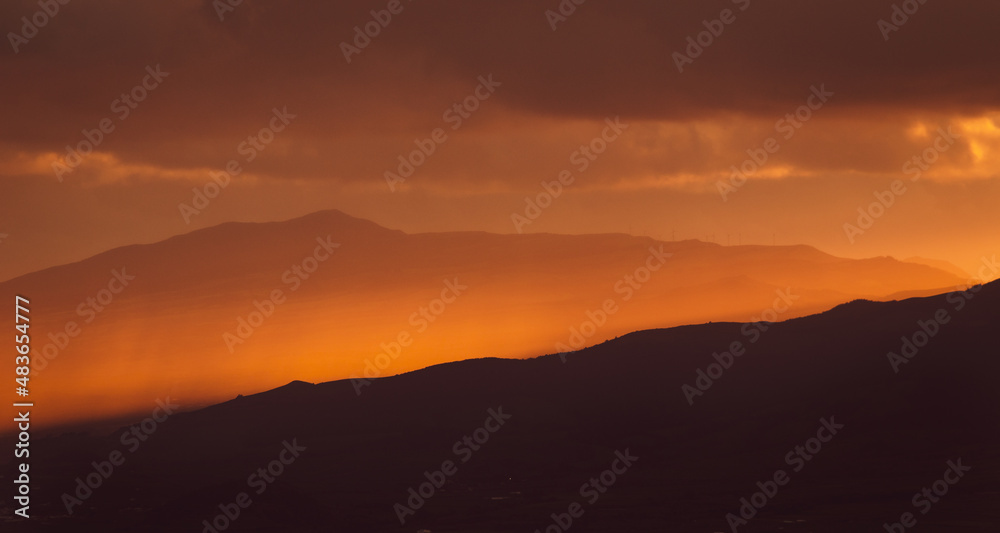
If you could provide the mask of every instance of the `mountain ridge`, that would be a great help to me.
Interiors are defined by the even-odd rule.
[[[581,482],[605,469],[618,449],[639,459],[580,519],[591,531],[656,530],[666,531],[725,530],[726,520],[775,468],[784,468],[795,489],[783,488],[749,520],[748,531],[828,532],[879,527],[909,507],[910,496],[935,480],[950,460],[973,468],[921,524],[926,531],[987,530],[1000,516],[992,498],[1000,468],[1000,433],[990,421],[1000,414],[1000,395],[993,383],[1000,361],[987,352],[1000,311],[1000,281],[936,296],[889,302],[854,301],[819,314],[774,323],[689,404],[683,392],[732,340],[741,338],[741,323],[716,323],[639,331],[569,354],[564,364],[557,353],[519,360],[484,358],[442,364],[378,380],[359,397],[348,380],[309,384],[299,381],[196,411],[174,415],[72,518],[62,516],[61,492],[73,490],[73,477],[87,474],[90,462],[117,447],[115,436],[66,435],[38,442],[39,488],[33,509],[53,531],[169,531],[193,527],[246,487],[246,476],[292,441],[305,448],[300,458],[244,513],[261,532],[380,531],[400,527],[392,505],[407,499],[407,489],[424,481],[423,473],[454,457],[453,447],[498,409],[510,417],[405,524],[435,531],[529,531],[541,528],[573,499]],[[943,308],[952,318],[896,373],[885,355]],[[841,429],[800,465],[785,458],[825,425]],[[294,501],[295,515],[278,512]],[[12,532],[28,531],[15,522]]]
[[[0,284],[19,281],[31,276],[117,254],[127,251],[167,244],[176,244],[208,235],[215,236],[233,229],[263,229],[318,220],[337,219],[378,232],[395,235],[416,236],[426,235],[445,236],[478,235],[482,236],[519,238],[544,237],[585,238],[602,236],[624,238],[646,239],[651,243],[669,243],[673,245],[692,245],[696,247],[712,247],[740,249],[749,252],[764,250],[783,250],[805,253],[815,257],[833,260],[859,261],[835,256],[810,245],[798,244],[774,246],[762,245],[741,245],[725,246],[721,244],[697,239],[685,239],[677,241],[662,241],[649,237],[617,232],[605,233],[567,234],[544,232],[517,234],[519,233],[498,233],[478,230],[423,232],[408,233],[401,230],[390,229],[373,221],[348,214],[338,209],[325,209],[289,219],[261,222],[231,221],[174,235],[154,242],[126,244],[103,251],[75,261],[50,266],[5,280],[0,280]],[[916,265],[943,272],[948,270],[926,264],[932,260],[914,257],[922,262],[903,260],[888,256],[859,259],[860,261],[889,259],[894,262]]]
[[[565,346],[574,350],[637,330],[711,321],[787,318],[809,314],[858,297],[879,298],[899,291],[954,286],[963,281],[943,271],[886,258],[859,260],[837,258],[809,247],[728,247],[697,241],[669,242],[622,234],[566,235],[469,232],[408,234],[336,211],[323,211],[286,222],[235,223],[199,230],[158,243],[118,248],[77,263],[55,267],[0,284],[0,289],[20,294],[32,300],[34,370],[47,378],[38,382],[38,394],[52,393],[50,424],[136,412],[150,402],[150,395],[181,397],[200,405],[215,403],[248,390],[266,390],[295,379],[318,382],[340,377],[390,375],[470,356],[523,357]],[[102,397],[85,408],[84,398]],[[196,374],[184,374],[184,367],[199,368]],[[387,349],[396,356],[377,359]],[[216,375],[229,376],[220,387]]]

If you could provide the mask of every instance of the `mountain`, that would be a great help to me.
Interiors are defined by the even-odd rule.
[[[188,408],[222,401],[241,393],[266,390],[295,379],[322,381],[353,376],[386,376],[444,362],[483,356],[520,357],[555,351],[573,351],[635,330],[711,321],[779,320],[815,312],[858,298],[879,299],[898,292],[956,286],[964,280],[936,268],[883,258],[852,260],[834,257],[807,246],[723,246],[696,241],[665,242],[627,235],[502,235],[477,232],[405,234],[333,210],[279,223],[229,223],[150,244],[118,248],[77,263],[50,268],[1,283],[0,292],[25,295],[32,302],[34,397],[44,398],[48,415],[40,426],[143,413],[160,397],[180,398]]]
[[[904,531],[891,524],[912,519],[926,532],[993,531],[1000,518],[995,482],[1000,478],[1000,393],[994,383],[1000,368],[994,333],[1000,314],[1000,282],[942,295],[891,302],[853,301],[816,315],[768,324],[716,323],[636,332],[580,351],[521,360],[486,358],[444,364],[374,381],[360,398],[349,380],[314,384],[298,382],[196,411],[170,415],[129,452],[122,438],[128,427],[107,435],[66,434],[31,443],[37,531],[210,531],[202,521],[215,521],[236,532],[372,531],[556,531],[569,520],[574,531],[729,531],[766,532]],[[116,450],[124,453],[124,460],[67,516],[63,494],[70,494]],[[235,514],[241,492],[251,500],[234,520],[217,518],[225,512]],[[272,482],[261,482],[261,468],[272,469]],[[716,379],[698,383],[700,370]],[[9,531],[29,531],[18,521]]]
[[[947,261],[917,257],[916,256],[904,259],[905,262],[927,265],[953,274],[966,279],[973,278],[966,271]]]

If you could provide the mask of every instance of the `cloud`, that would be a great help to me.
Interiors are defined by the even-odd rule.
[[[116,128],[77,173],[79,180],[158,179],[197,179],[235,156],[238,144],[264,126],[271,108],[286,106],[299,117],[251,169],[254,176],[276,179],[323,179],[377,186],[384,172],[421,137],[442,126],[442,112],[474,90],[478,76],[492,73],[503,85],[411,182],[412,186],[444,191],[530,188],[565,167],[573,147],[588,141],[604,117],[619,116],[637,126],[588,175],[590,187],[664,186],[703,190],[771,134],[776,121],[803,104],[811,86],[823,83],[837,94],[803,134],[785,145],[761,178],[849,172],[892,174],[922,146],[913,129],[950,123],[979,124],[996,116],[999,67],[993,26],[1000,9],[994,1],[926,2],[886,42],[877,22],[892,15],[892,4],[863,0],[800,2],[716,1],[583,3],[553,31],[544,12],[559,9],[560,2],[408,2],[349,64],[340,48],[385,2],[242,2],[220,21],[211,0],[151,4],[108,0],[67,5],[18,52],[0,55],[0,64],[10,95],[0,106],[11,127],[0,130],[0,149],[19,156],[0,171],[15,176],[44,156],[53,159],[110,116]],[[963,140],[930,177],[989,177],[994,175],[996,138],[981,128]],[[724,8],[734,10],[735,20],[680,74],[673,60]],[[116,120],[112,103],[141,82],[148,66],[159,65],[171,75],[123,120]],[[39,10],[36,2],[15,0],[0,7],[7,31],[20,31],[20,18]]]

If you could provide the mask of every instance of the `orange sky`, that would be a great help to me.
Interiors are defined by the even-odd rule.
[[[997,169],[1000,165],[1000,100],[994,25],[1000,6],[988,1],[925,4],[885,40],[877,22],[890,16],[892,2],[848,1],[749,3],[725,1],[586,3],[552,29],[545,13],[559,2],[410,3],[348,64],[341,48],[384,2],[246,2],[219,19],[210,1],[185,0],[154,7],[116,0],[67,5],[29,41],[0,55],[4,97],[0,101],[6,126],[0,137],[0,280],[88,256],[115,246],[155,240],[228,221],[280,220],[331,207],[405,231],[481,230],[514,233],[511,217],[563,170],[573,171],[575,181],[523,231],[573,233],[616,232],[739,243],[806,243],[841,256],[918,256],[948,260],[969,271],[999,248]],[[177,207],[234,158],[242,170],[205,210],[186,221]],[[439,127],[448,137],[394,193],[385,181],[385,173]],[[735,20],[680,73],[673,57],[726,8],[735,10]],[[899,178],[907,187],[864,234],[850,239],[843,228]],[[746,183],[723,200],[717,184],[773,137],[779,147]],[[65,162],[66,146],[78,144],[105,119],[114,127],[76,169],[57,178],[52,163]],[[573,152],[600,134],[610,116],[629,127],[583,170]],[[244,139],[270,124],[274,107],[295,115],[250,162]],[[934,145],[939,127],[958,136],[915,181],[903,165]],[[124,119],[120,99],[157,67],[165,74]],[[481,75],[499,83],[459,122],[446,111],[476,93]],[[6,31],[21,31],[20,18],[38,10],[34,2],[14,1],[0,7]],[[787,113],[804,112],[814,86],[833,94],[797,128],[788,129]]]
[[[182,399],[187,407],[210,404],[277,387],[296,379],[317,382],[356,377],[382,377],[473,357],[527,357],[579,349],[638,330],[717,321],[776,321],[816,313],[857,298],[889,299],[934,293],[964,284],[965,278],[926,266],[887,259],[843,260],[804,246],[724,246],[696,241],[665,242],[625,235],[501,235],[473,232],[406,235],[333,210],[274,224],[226,224],[147,246],[130,246],[0,284],[0,293],[26,294],[31,298],[32,395],[44,399],[46,424],[143,412],[154,397]]]
[[[947,260],[973,276],[1000,252],[1000,57],[995,30],[1000,4],[990,0],[928,1],[902,20],[890,0],[715,0],[586,2],[569,11],[570,0],[484,2],[383,0],[333,2],[248,0],[219,15],[214,0],[57,2],[59,13],[44,14],[35,0],[0,3],[6,46],[0,53],[0,282],[130,244],[149,243],[227,222],[287,220],[330,208],[403,232],[620,233],[649,236],[681,248],[712,250],[707,260],[681,264],[660,293],[651,289],[593,342],[641,328],[714,320],[749,320],[784,282],[747,274],[731,259],[751,251],[668,241],[698,239],[724,244],[807,244],[839,257]],[[147,275],[46,370],[52,408],[67,420],[83,417],[84,402],[102,384],[83,378],[117,372],[129,377],[86,417],[144,410],[151,392],[179,394],[194,405],[277,386],[291,379],[343,379],[401,328],[405,316],[441,289],[437,269],[432,283],[400,281],[417,256],[467,258],[453,242],[508,241],[507,237],[421,235],[407,242],[447,241],[400,257],[398,250],[358,233],[356,249],[377,259],[326,266],[328,289],[300,299],[236,357],[218,338],[273,279],[268,260],[282,269],[301,255],[210,240],[172,255],[171,246],[219,233],[206,232],[156,249],[168,251],[140,262]],[[542,249],[569,265],[550,278],[536,281],[552,294],[515,287],[536,272],[531,254],[512,276],[496,246],[472,256],[500,272],[481,275],[483,289],[458,303],[466,309],[426,336],[391,373],[476,355],[527,356],[546,351],[606,288],[575,265],[608,267],[625,257],[592,259],[589,249]],[[7,283],[9,291],[29,291],[38,298],[39,332],[59,331],[113,267],[109,257]],[[894,283],[879,292],[850,286],[870,282],[868,270],[839,272],[830,284],[811,288],[796,316],[828,308],[848,299],[947,288],[966,275],[904,275],[875,260]],[[185,293],[218,306],[188,310],[186,299],[163,302],[149,296]],[[221,282],[196,285],[213,253]],[[177,354],[214,366],[194,377]],[[840,261],[801,247],[769,252],[816,255],[826,264]],[[354,292],[354,278],[386,289],[384,293]],[[664,295],[680,295],[692,303],[675,309],[662,305]],[[791,262],[792,276],[815,276],[817,267]],[[649,239],[626,239],[644,261]],[[273,356],[283,348],[294,354],[272,369]],[[782,261],[767,259],[756,267],[771,274]],[[359,267],[357,279],[335,269]],[[215,383],[219,372],[231,376],[222,388]],[[688,272],[715,276],[693,282]]]

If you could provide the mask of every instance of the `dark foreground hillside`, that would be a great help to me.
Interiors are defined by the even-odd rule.
[[[1000,320],[1000,283],[974,291],[888,303],[854,302],[819,315],[761,327],[722,323],[638,332],[568,356],[552,355],[529,360],[470,360],[370,382],[358,396],[350,380],[314,385],[299,382],[195,412],[172,415],[132,451],[119,430],[109,437],[65,435],[32,444],[33,519],[3,525],[3,531],[203,532],[207,520],[216,531],[527,532],[729,531],[743,504],[747,518],[737,532],[878,532],[901,521],[921,532],[996,531],[1000,523],[1000,399],[997,325]],[[125,460],[67,515],[64,497],[118,449]],[[719,376],[712,352],[725,352],[738,340],[746,351],[688,405],[682,385],[695,386],[699,368]],[[894,371],[886,353],[900,354],[903,336],[924,345]]]

